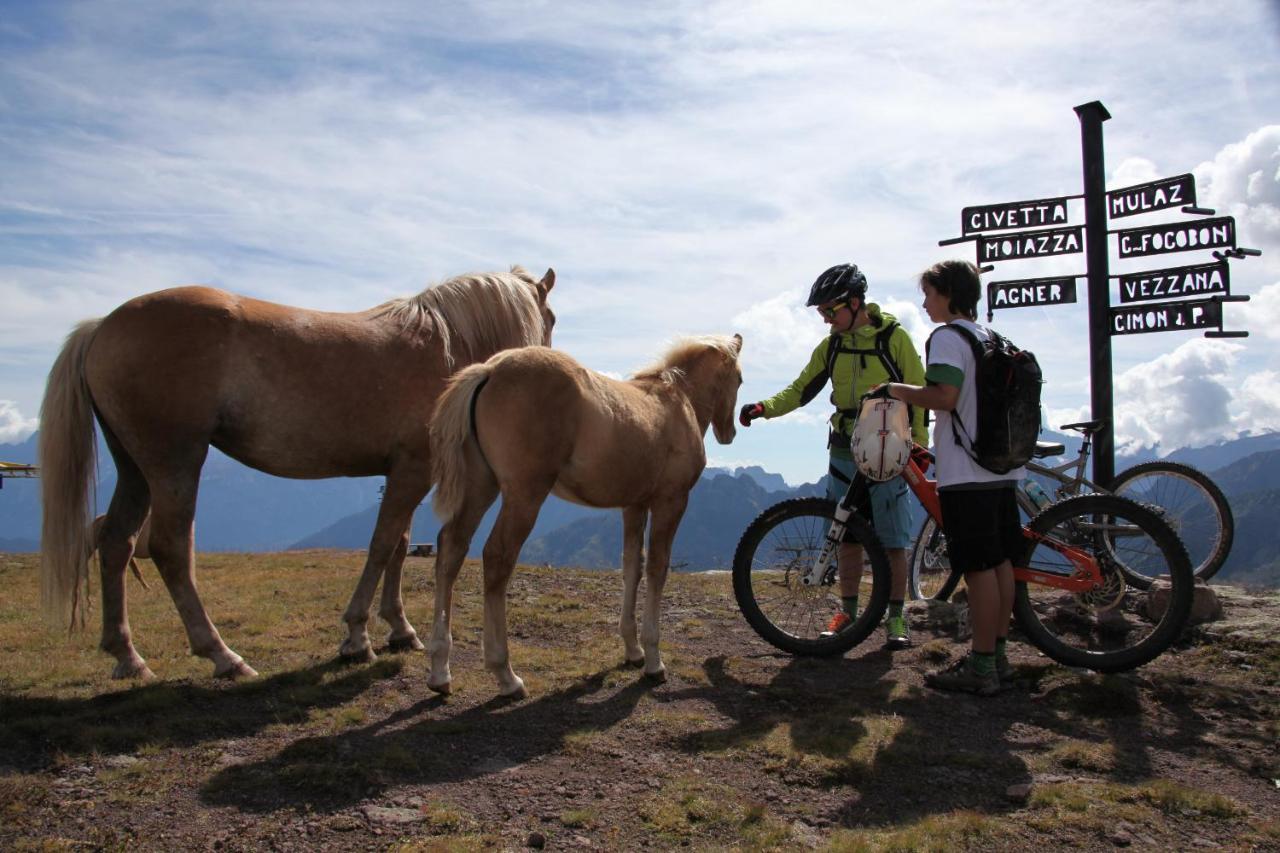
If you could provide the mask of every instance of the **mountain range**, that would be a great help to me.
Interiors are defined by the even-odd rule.
[[[308,548],[366,548],[378,514],[382,478],[354,478],[308,481],[276,478],[245,467],[212,449],[202,475],[196,521],[198,549],[214,551],[263,551]],[[1218,579],[1280,587],[1280,558],[1275,521],[1280,504],[1280,432],[1244,437],[1206,447],[1179,449],[1165,456],[1208,472],[1228,496],[1236,521],[1235,544]],[[760,511],[782,499],[821,494],[820,483],[790,487],[781,476],[756,466],[733,469],[708,469],[695,487],[673,546],[673,567],[685,570],[728,569],[739,535]],[[522,562],[594,568],[616,568],[620,563],[622,528],[619,511],[584,508],[552,497],[547,501],[521,554]],[[38,549],[40,518],[38,480],[6,480],[0,493],[0,551],[30,551]],[[426,500],[415,516],[411,537],[413,542],[433,542],[440,526]],[[108,453],[99,446],[99,508],[104,511],[116,478]],[[36,435],[19,444],[0,444],[0,461],[36,462]],[[477,557],[497,514],[497,504],[486,516],[472,543],[472,554]],[[1156,457],[1148,452],[1116,458],[1116,470]],[[1062,440],[1072,452],[1078,444],[1072,436],[1046,432],[1045,440]]]

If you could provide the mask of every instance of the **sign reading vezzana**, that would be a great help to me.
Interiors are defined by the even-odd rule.
[[[1197,204],[1194,177],[1190,173],[1106,192],[1108,212],[1111,218],[1130,216],[1174,207]]]
[[[1190,300],[1114,308],[1110,309],[1111,335],[1121,335],[1205,328],[1220,328],[1222,321],[1222,306],[1218,300],[1210,298],[1203,300]]]
[[[1073,227],[1048,229],[978,237],[978,255],[981,263],[1075,253],[1083,251],[1083,227]]]
[[[991,205],[964,207],[962,211],[962,233],[966,236],[986,231],[1064,225],[1068,222],[1067,197],[1014,202]]]
[[[1194,295],[1223,294],[1229,293],[1229,268],[1225,261],[1213,263],[1139,272],[1119,276],[1119,294],[1121,303],[1128,303]]]
[[[989,282],[987,286],[987,302],[991,309],[1074,303],[1077,299],[1076,292],[1076,277],[1050,277],[1044,278]]]
[[[1233,217],[1218,217],[1188,222],[1164,224],[1114,231],[1118,238],[1119,256],[1124,258],[1193,250],[1235,247],[1235,225]]]

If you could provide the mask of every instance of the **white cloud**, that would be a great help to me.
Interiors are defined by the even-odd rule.
[[[1240,142],[1229,144],[1220,150],[1212,161],[1202,163],[1194,170],[1199,186],[1204,186],[1203,203],[1235,216],[1243,231],[1263,245],[1249,247],[1280,251],[1280,123],[1259,128]]]
[[[22,415],[18,408],[12,401],[0,400],[0,444],[23,442],[36,430],[38,423],[37,418],[27,418]]]

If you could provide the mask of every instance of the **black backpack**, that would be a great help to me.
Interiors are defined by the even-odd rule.
[[[989,340],[985,342],[961,324],[949,324],[934,331],[952,329],[962,334],[972,348],[976,366],[975,376],[977,435],[971,438],[965,430],[965,442],[959,434],[965,429],[957,412],[950,420],[956,443],[981,467],[997,474],[1003,474],[1023,465],[1032,458],[1040,430],[1042,372],[1034,354],[1018,347],[993,331],[988,330]],[[932,334],[926,346],[926,358],[932,339]]]

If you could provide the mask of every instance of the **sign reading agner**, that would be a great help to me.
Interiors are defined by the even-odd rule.
[[[978,256],[981,263],[1077,253],[1083,250],[1083,227],[1077,226],[1005,234],[992,236],[979,236],[978,241]]]
[[[964,207],[962,211],[962,233],[966,236],[986,231],[1065,225],[1068,221],[1067,205],[1068,197],[1013,202],[991,205]]]
[[[1234,219],[1230,217],[1218,217],[1186,222],[1172,223],[1113,231],[1118,237],[1119,257],[1124,258],[1193,250],[1221,248],[1234,248],[1236,240]]]
[[[1229,269],[1225,260],[1214,263],[1146,271],[1119,276],[1119,286],[1120,302],[1127,303],[1194,295],[1229,294]]]
[[[987,287],[987,303],[990,309],[1062,304],[1077,302],[1076,287],[1076,277],[1050,277],[1046,278],[988,282]]]
[[[1112,219],[1170,208],[1196,204],[1196,195],[1194,177],[1190,173],[1106,192],[1108,213]]]
[[[1211,327],[1220,328],[1222,321],[1222,303],[1214,299],[1161,303],[1153,303],[1137,306],[1110,308],[1111,335],[1120,335],[1172,331],[1180,331]]]

